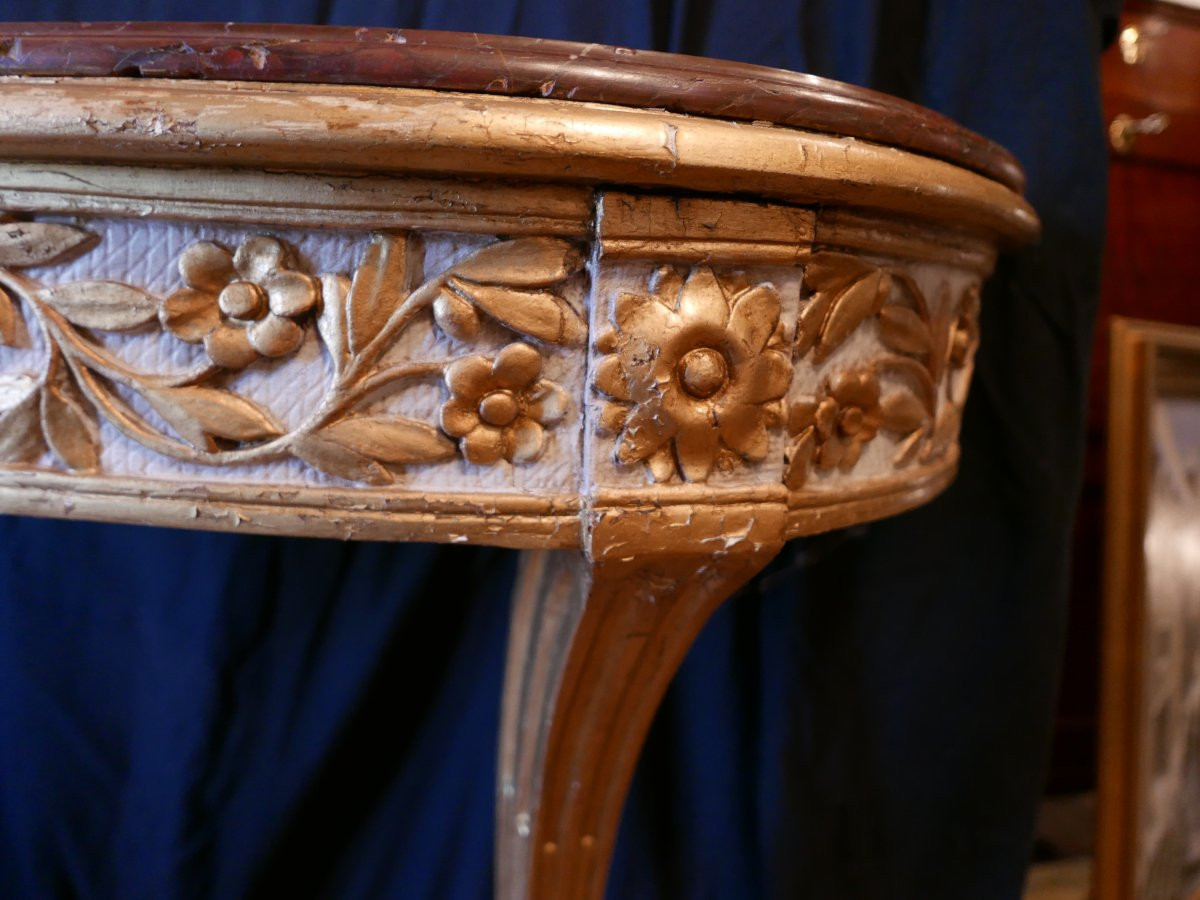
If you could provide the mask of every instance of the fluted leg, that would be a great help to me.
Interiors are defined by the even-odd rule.
[[[597,900],[602,896],[623,803],[643,740],[668,683],[709,615],[776,554],[778,544],[730,554],[676,555],[593,562],[580,552],[532,551],[524,556],[514,605],[504,692],[497,807],[497,897],[503,900]]]

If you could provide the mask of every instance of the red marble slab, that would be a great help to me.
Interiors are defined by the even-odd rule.
[[[807,74],[725,61],[591,44],[434,31],[316,26],[148,23],[0,23],[0,75],[111,76],[323,83],[405,87],[539,97],[666,110],[700,116],[767,122],[888,144],[959,164],[1021,192],[1025,176],[1014,158],[1002,148],[941,115],[886,95]]]

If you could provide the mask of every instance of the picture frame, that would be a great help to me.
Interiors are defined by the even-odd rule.
[[[1200,329],[1114,317],[1111,337],[1101,723],[1094,897],[1098,900],[1200,900]]]

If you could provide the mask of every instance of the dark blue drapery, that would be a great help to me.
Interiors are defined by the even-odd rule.
[[[438,28],[573,39],[688,52],[797,69],[903,93],[1001,142],[1019,155],[1046,232],[1040,247],[1003,258],[984,298],[982,351],[964,426],[964,464],[957,484],[933,505],[891,521],[798,543],[713,619],[670,690],[636,776],[609,889],[613,898],[863,898],[1018,898],[1044,766],[1062,635],[1066,546],[1080,466],[1085,378],[1104,214],[1104,157],[1095,65],[1106,12],[1084,1],[824,0],[642,2],[323,0],[212,2],[208,0],[2,0],[3,18],[285,21]],[[0,517],[0,896],[8,898],[482,898],[490,895],[492,786],[504,639],[514,556],[498,551],[212,535]]]

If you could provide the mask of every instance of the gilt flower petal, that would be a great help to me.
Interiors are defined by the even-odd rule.
[[[745,403],[757,404],[781,398],[787,391],[793,376],[793,370],[785,355],[777,351],[765,351],[759,356],[747,361],[735,369],[734,380],[739,400]]]
[[[249,343],[264,356],[274,358],[286,356],[298,349],[303,341],[305,335],[303,328],[291,319],[273,315],[269,315],[263,319],[256,322],[247,328]]]
[[[631,411],[631,407],[618,403],[604,403],[601,407],[598,419],[598,425],[601,431],[607,434],[616,434],[624,427]]]
[[[527,463],[536,460],[544,450],[546,441],[544,429],[536,422],[529,418],[521,417],[505,432],[505,457],[515,463]]]
[[[717,428],[702,425],[693,425],[681,430],[675,437],[675,448],[680,467],[686,480],[690,482],[702,482],[707,479],[713,467],[719,447],[719,434]]]
[[[666,415],[657,401],[650,401],[636,408],[628,419],[617,445],[616,456],[620,462],[627,463],[646,459],[674,436],[679,427],[674,419]]]
[[[880,397],[880,387],[877,379],[870,372],[853,370],[843,372],[834,378],[829,393],[842,405],[853,405],[864,409],[868,409],[878,404]]]
[[[646,460],[646,465],[655,483],[664,483],[670,481],[676,473],[676,460],[669,446],[663,446]]]
[[[244,241],[238,248],[233,259],[238,274],[244,279],[261,283],[283,266],[286,254],[283,245],[276,239],[264,236],[254,236]]]
[[[542,360],[538,351],[528,343],[511,343],[499,351],[492,368],[495,382],[497,386],[518,391],[531,385],[541,372]]]
[[[750,461],[760,461],[766,458],[769,450],[769,437],[761,408],[756,406],[737,406],[726,412],[722,412],[720,419],[720,436],[726,445]]]
[[[806,398],[793,403],[788,413],[788,432],[794,435],[815,424],[819,402],[814,398]]]
[[[629,379],[622,365],[621,358],[613,354],[602,358],[596,366],[594,377],[594,384],[597,389],[616,400],[630,401],[634,399],[631,392]]]
[[[729,319],[729,305],[723,288],[710,268],[706,266],[696,269],[688,279],[680,293],[680,317],[691,326],[720,329],[724,329]]]
[[[475,405],[469,405],[455,398],[452,398],[439,408],[439,422],[443,431],[454,437],[462,437],[470,433],[476,428],[480,426],[480,420]]]
[[[819,437],[823,440],[829,440],[833,435],[837,426],[838,404],[833,398],[826,397],[819,403],[814,416],[814,422]]]
[[[481,425],[462,438],[461,446],[463,454],[467,461],[476,465],[490,465],[501,459],[505,448],[505,442],[501,429],[486,425]]]
[[[228,325],[222,325],[204,338],[204,346],[209,357],[215,365],[228,369],[235,370],[243,369],[259,358],[258,352],[251,346],[246,329]]]
[[[191,244],[181,255],[178,262],[179,272],[186,284],[190,287],[213,293],[220,291],[235,276],[232,257],[228,250],[212,242],[202,241]]]
[[[622,292],[617,298],[614,317],[618,328],[623,335],[655,339],[661,339],[674,325],[675,314],[656,297]]]
[[[753,357],[761,352],[778,324],[781,308],[781,301],[777,290],[769,282],[749,287],[734,298],[728,326],[728,332],[735,347],[743,357]]]
[[[272,312],[279,316],[295,318],[311,310],[315,305],[319,290],[319,285],[316,279],[306,274],[293,271],[282,271],[274,274],[265,279],[263,287],[268,297],[269,307]]]
[[[849,472],[856,464],[861,456],[863,444],[860,440],[853,440],[848,443],[845,452],[838,464],[838,468],[843,472]]]
[[[173,293],[163,300],[159,312],[159,317],[163,327],[182,340],[192,343],[198,343],[220,325],[220,315],[215,295],[190,288],[184,288]]]
[[[832,436],[821,443],[817,449],[815,457],[816,467],[827,472],[839,464],[845,455],[846,449],[846,442],[839,437]]]
[[[445,373],[445,381],[452,394],[466,402],[477,403],[491,387],[491,365],[487,359],[481,356],[473,356],[456,360],[447,367]]]
[[[544,425],[552,425],[562,420],[566,413],[569,403],[569,395],[562,387],[553,382],[543,379],[537,383],[529,393],[526,408],[527,416]]]

